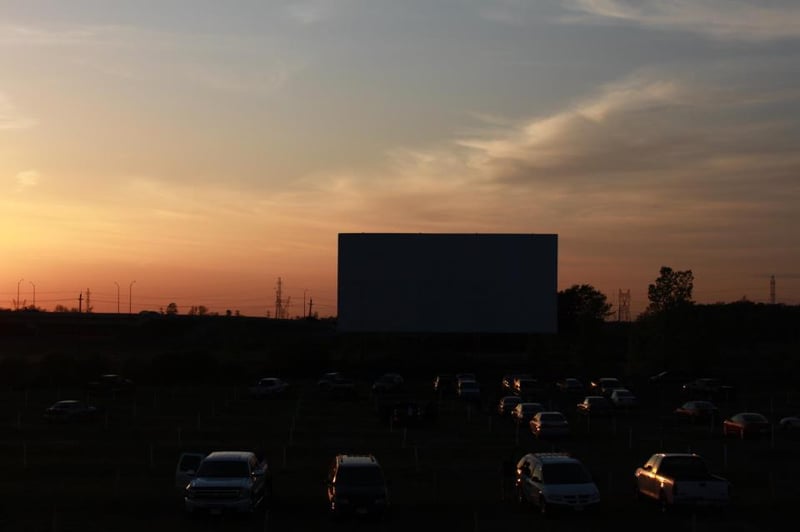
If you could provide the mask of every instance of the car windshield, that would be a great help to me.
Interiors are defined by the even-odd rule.
[[[382,470],[378,467],[343,467],[337,472],[336,483],[345,483],[349,485],[377,485],[383,483],[383,477]]]
[[[477,389],[478,387],[478,383],[474,381],[462,381],[460,385],[462,389]]]
[[[575,484],[592,482],[591,476],[583,465],[575,462],[567,462],[563,463],[547,464],[543,469],[543,482],[550,484]]]
[[[688,457],[684,458],[676,457],[665,458],[659,468],[658,474],[686,480],[708,478],[708,470],[705,463],[700,459]]]
[[[236,478],[249,476],[249,471],[247,463],[243,461],[221,460],[203,461],[197,473],[197,477],[228,478]]]

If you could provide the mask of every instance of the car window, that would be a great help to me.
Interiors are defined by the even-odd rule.
[[[201,477],[220,478],[236,478],[249,476],[249,472],[247,463],[243,461],[203,461],[200,466],[197,475]]]
[[[383,484],[383,478],[382,470],[378,467],[341,467],[337,473],[336,478],[336,483],[345,483],[349,485],[368,485]]]

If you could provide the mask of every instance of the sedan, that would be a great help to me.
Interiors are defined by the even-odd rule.
[[[629,408],[636,407],[638,403],[636,396],[629,390],[625,388],[615,388],[610,395],[610,400],[615,407],[622,408]]]
[[[586,396],[582,402],[577,404],[576,409],[579,414],[590,415],[609,415],[612,410],[612,403],[605,396],[599,395],[589,395],[591,396]]]
[[[770,433],[771,429],[771,425],[769,421],[763,414],[754,412],[741,412],[733,415],[723,421],[723,436],[733,435],[743,439],[750,437],[764,436]]]
[[[516,395],[509,395],[501,397],[497,405],[497,412],[499,416],[505,417],[510,416],[514,408],[521,402],[521,398]]]
[[[779,423],[779,427],[784,431],[789,432],[796,432],[800,431],[800,417],[796,416],[789,416],[780,419]]]
[[[519,425],[529,423],[536,413],[540,412],[545,410],[544,405],[538,402],[522,402],[517,405],[514,408],[511,415],[515,422]]]
[[[569,435],[569,424],[567,419],[564,414],[558,411],[543,411],[535,414],[529,423],[531,431],[537,438],[562,437]]]
[[[676,408],[673,412],[678,419],[685,420],[693,422],[699,420],[709,420],[719,417],[719,410],[717,406],[710,401],[700,400],[694,400],[683,403],[680,407]]]
[[[89,420],[94,418],[97,414],[97,408],[78,400],[60,400],[55,403],[46,409],[43,415],[44,419],[48,421],[63,422],[73,422]]]

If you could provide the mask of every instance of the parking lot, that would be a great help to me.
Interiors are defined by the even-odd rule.
[[[139,386],[133,394],[114,397],[87,397],[82,389],[44,388],[0,391],[0,464],[3,469],[0,529],[9,531],[312,530],[332,529],[397,530],[431,526],[473,531],[535,526],[545,530],[574,530],[579,522],[599,531],[647,526],[651,530],[778,530],[781,522],[792,518],[799,493],[796,480],[800,472],[800,438],[775,431],[771,437],[753,441],[723,438],[720,424],[675,425],[664,415],[679,404],[680,397],[645,388],[632,388],[641,398],[640,407],[604,418],[578,417],[574,408],[578,398],[551,393],[547,406],[564,411],[571,423],[571,436],[559,441],[538,441],[527,429],[495,415],[494,404],[499,395],[500,376],[478,373],[484,397],[481,405],[467,405],[453,396],[435,397],[430,384],[434,374],[407,377],[408,396],[438,405],[438,418],[429,427],[396,428],[378,417],[367,379],[359,382],[359,396],[354,399],[332,399],[318,392],[315,378],[291,380],[292,390],[284,397],[256,400],[245,397],[246,382],[239,386],[155,387]],[[265,454],[274,476],[274,495],[267,508],[255,515],[189,519],[183,514],[180,496],[173,485],[175,462],[182,451],[209,451],[219,449],[249,449]],[[633,493],[633,470],[655,451],[694,451],[705,457],[713,471],[733,481],[734,505],[721,512],[680,512],[662,517],[656,507],[636,502]],[[596,513],[544,517],[514,501],[509,466],[528,451],[566,451],[584,461],[602,492],[601,510]],[[333,524],[327,515],[324,482],[328,462],[338,452],[373,453],[383,465],[390,482],[392,511],[381,521],[348,520]],[[763,411],[773,422],[783,415],[797,414],[791,391],[775,389],[769,393],[751,393],[720,405],[722,416],[744,409]],[[97,420],[80,424],[48,424],[40,418],[44,409],[58,399],[86,398],[102,408]]]

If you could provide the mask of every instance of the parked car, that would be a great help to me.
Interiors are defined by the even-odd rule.
[[[329,467],[325,482],[327,493],[328,508],[333,517],[376,515],[381,516],[389,509],[389,490],[382,466],[372,454],[337,454]]]
[[[440,396],[455,393],[455,377],[451,374],[437,374],[433,380],[433,391]]]
[[[713,402],[705,400],[694,400],[684,402],[680,407],[676,408],[673,412],[677,419],[691,422],[700,421],[712,420],[719,417],[719,409]]]
[[[731,484],[727,479],[711,473],[704,459],[697,454],[689,453],[655,453],[641,466],[636,468],[634,474],[637,498],[641,501],[656,501],[663,512],[679,506],[726,506],[730,501]]]
[[[500,398],[497,407],[497,412],[499,416],[506,417],[510,417],[515,406],[522,402],[522,400],[519,396],[515,395],[508,395]]]
[[[511,416],[515,423],[519,425],[528,424],[535,414],[545,410],[544,404],[537,402],[521,402],[514,407]]]
[[[458,381],[457,396],[464,401],[479,402],[481,398],[481,391],[480,384],[474,380],[462,380],[464,379]]]
[[[617,388],[612,390],[608,400],[617,408],[633,408],[638,406],[638,399],[628,388]]]
[[[289,388],[289,383],[281,378],[275,377],[263,377],[257,381],[254,385],[248,387],[247,391],[250,398],[264,398],[280,396],[286,393]]]
[[[779,419],[779,426],[782,431],[789,432],[796,432],[800,431],[800,416],[789,416]]]
[[[385,373],[373,382],[371,389],[374,394],[392,392],[398,391],[402,389],[404,385],[404,379],[399,373]]]
[[[518,377],[514,380],[513,389],[513,393],[519,396],[525,400],[537,399],[541,397],[544,391],[544,387],[537,379],[530,377]]]
[[[186,487],[194,476],[200,464],[207,454],[202,452],[182,452],[179,457],[175,470],[174,485],[178,493],[183,497]]]
[[[590,381],[590,389],[593,394],[601,395],[609,398],[612,391],[617,388],[625,388],[625,386],[620,379],[613,377],[601,377],[594,380]]]
[[[561,379],[557,380],[555,384],[557,390],[562,393],[571,394],[580,394],[584,393],[585,389],[583,382],[579,379],[574,377],[568,377]]]
[[[570,432],[569,422],[564,414],[559,411],[542,411],[535,414],[529,423],[532,434],[538,438],[559,438],[568,436]]]
[[[723,421],[723,436],[737,436],[742,439],[766,436],[770,434],[771,429],[771,425],[767,417],[760,413],[754,412],[742,412],[733,415]]]
[[[354,380],[340,372],[329,372],[322,375],[317,384],[320,391],[334,397],[355,397],[357,393],[356,385]]]
[[[96,418],[98,411],[97,407],[87,404],[82,400],[60,400],[45,409],[43,416],[46,421],[53,422],[73,422],[88,421]]]
[[[585,397],[581,402],[576,405],[577,413],[584,415],[599,415],[603,416],[608,415],[612,412],[612,403],[605,396],[599,395],[590,395]]]
[[[515,484],[518,503],[534,505],[542,515],[558,510],[564,510],[576,512],[584,512],[597,508],[600,502],[600,492],[589,471],[580,460],[565,453],[528,453],[517,461]]]
[[[529,373],[519,372],[515,372],[513,373],[509,373],[503,376],[501,380],[501,387],[502,393],[510,394],[514,392],[514,381],[518,378],[533,378]]]

